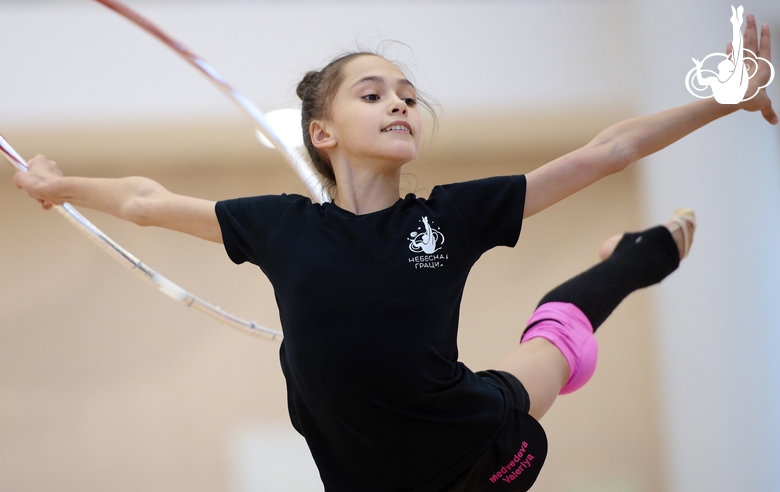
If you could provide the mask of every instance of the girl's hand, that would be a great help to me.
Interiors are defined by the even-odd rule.
[[[54,162],[41,155],[39,155],[28,162],[28,172],[18,172],[13,176],[12,181],[16,187],[25,191],[31,197],[37,200],[46,211],[56,205],[60,205],[64,202],[51,195],[52,188],[50,185],[62,177],[62,173]]]
[[[47,210],[66,201],[74,206],[90,208],[142,226],[155,226],[182,232],[217,243],[222,243],[221,229],[215,211],[215,202],[172,193],[153,180],[142,177],[111,178],[63,177],[55,162],[39,155],[29,162],[28,172],[17,172],[13,177],[13,184],[26,192]]]
[[[738,108],[753,112],[760,111],[766,121],[772,124],[778,124],[778,114],[773,110],[771,101],[764,88],[758,89],[768,83],[771,73],[771,69],[766,63],[760,62],[756,72],[750,80],[747,91],[748,95],[759,92],[750,100],[739,103]],[[771,61],[770,31],[767,24],[762,25],[760,44],[758,39],[755,16],[749,13],[743,42],[745,47],[762,58]],[[726,48],[729,55],[733,49],[730,42]],[[746,60],[751,56],[747,53]]]

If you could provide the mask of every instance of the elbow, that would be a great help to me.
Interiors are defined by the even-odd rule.
[[[141,196],[134,196],[123,205],[120,212],[120,217],[122,219],[144,227],[154,225],[153,216],[153,207],[150,206],[150,201],[148,198]]]
[[[592,144],[596,146],[599,158],[602,177],[604,177],[623,171],[631,164],[637,160],[635,150],[631,144],[615,139],[608,139],[601,142]]]
[[[169,193],[167,190],[157,183],[146,178],[126,178],[132,192],[124,199],[120,206],[119,217],[140,226],[151,226],[158,225],[160,216],[161,208],[165,206],[165,198]]]
[[[628,143],[623,143],[619,145],[615,151],[615,172],[619,172],[624,170],[629,166],[642,158],[642,157],[635,145]]]
[[[143,227],[160,225],[167,203],[166,199],[167,190],[144,190],[130,197],[123,205],[121,211],[121,218]]]
[[[616,140],[610,143],[609,154],[609,158],[608,159],[611,164],[611,174],[617,173],[624,170],[639,159],[635,146],[628,142]]]

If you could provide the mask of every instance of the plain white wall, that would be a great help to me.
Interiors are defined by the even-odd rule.
[[[661,364],[667,447],[665,451],[672,491],[681,492],[706,490],[713,492],[743,490],[768,492],[780,490],[780,332],[780,128],[766,123],[759,113],[740,113],[724,118],[651,157],[641,167],[648,214],[658,220],[679,206],[695,207],[700,225],[691,257],[681,266],[686,274],[672,276],[657,293]],[[702,59],[710,53],[724,53],[726,43],[731,41],[731,3],[725,0],[657,1],[638,2],[637,13],[643,67],[641,78],[643,113],[655,112],[694,100],[684,88],[685,74],[694,66],[691,58]],[[766,22],[772,25],[775,49],[779,47],[780,3],[770,1],[755,1],[745,4],[745,13],[754,12],[759,24]],[[768,88],[777,109],[780,92],[777,78]]]
[[[227,80],[265,110],[297,104],[294,88],[306,70],[317,68],[343,49],[353,49],[360,39],[371,48],[383,39],[401,40],[413,48],[413,54],[401,48],[399,58],[420,67],[417,84],[441,101],[445,114],[593,105],[594,99],[622,103],[633,98],[631,44],[628,17],[630,4],[623,1],[501,1],[481,2],[401,1],[392,3],[347,1],[321,2],[153,2],[136,0],[126,2],[213,65]],[[230,119],[238,114],[225,97],[165,46],[112,11],[93,1],[0,4],[0,54],[4,74],[0,102],[0,129],[15,125],[81,124],[90,122]]]

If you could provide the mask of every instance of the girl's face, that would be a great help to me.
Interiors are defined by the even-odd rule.
[[[378,171],[394,170],[417,157],[422,135],[422,118],[416,101],[417,95],[415,89],[396,65],[378,56],[364,55],[349,61],[344,67],[344,78],[332,102],[329,121],[323,123],[335,144],[327,150],[333,162],[343,156],[351,165],[372,166]]]

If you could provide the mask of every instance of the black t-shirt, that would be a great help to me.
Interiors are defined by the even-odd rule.
[[[217,202],[216,209],[227,253],[235,263],[250,262],[260,267],[273,285],[284,334],[279,356],[287,384],[289,413],[294,427],[305,437],[327,491],[434,491],[473,463],[496,438],[507,418],[503,394],[458,361],[457,334],[461,295],[471,267],[484,252],[496,246],[515,246],[521,229],[526,187],[524,175],[486,179],[434,187],[427,201],[410,194],[385,210],[358,216],[329,203],[319,205],[299,195],[263,196]]]

